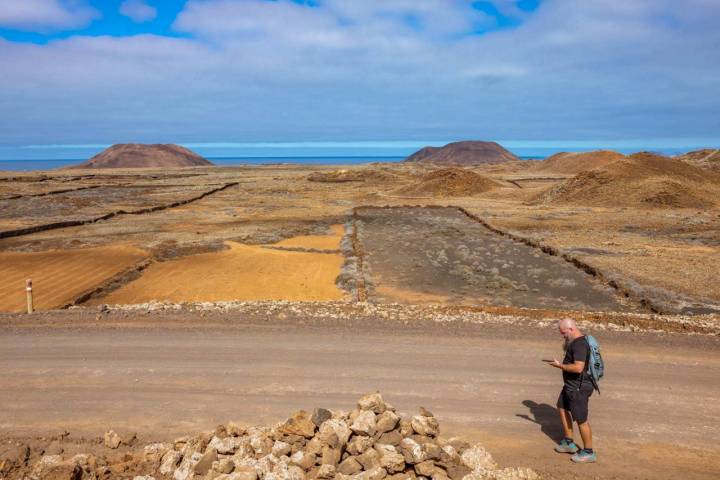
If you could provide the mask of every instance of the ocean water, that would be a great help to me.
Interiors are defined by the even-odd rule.
[[[337,157],[239,157],[207,158],[218,166],[259,165],[285,164],[326,165],[344,165],[374,163],[386,163],[399,162],[405,159],[405,156],[379,157],[370,156],[358,157],[346,157],[341,156]],[[33,159],[31,160],[0,160],[0,171],[25,171],[54,170],[84,162],[87,159],[55,159],[43,160]],[[543,158],[527,156],[519,158],[526,160]]]
[[[257,165],[280,164],[334,164],[359,164],[377,162],[397,162],[402,160],[406,157],[229,157],[215,158],[205,157],[218,166]],[[53,170],[81,163],[88,159],[32,159],[30,160],[0,160],[0,171],[20,171]]]
[[[220,144],[188,144],[184,145],[220,166],[272,164],[288,163],[297,164],[359,164],[377,162],[399,162],[425,145],[442,145],[447,142],[409,142],[390,141],[386,142],[319,142]],[[107,145],[70,145],[0,146],[0,171],[18,171],[51,170],[81,163],[104,149]],[[642,144],[631,146],[614,146],[587,143],[581,145],[556,142],[528,146],[511,143],[505,146],[521,159],[541,159],[556,153],[566,151],[578,152],[610,148],[625,154],[644,150],[653,151],[667,155],[673,155],[694,149],[690,147],[672,147],[668,146],[644,148]]]

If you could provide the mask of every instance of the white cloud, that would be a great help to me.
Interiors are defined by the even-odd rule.
[[[145,0],[125,0],[120,6],[120,12],[121,14],[130,18],[136,22],[144,22],[152,20],[157,16],[157,9],[147,4]]]
[[[0,69],[0,144],[24,138],[33,143],[114,142],[139,134],[149,141],[182,141],[423,138],[627,138],[716,135],[720,128],[720,58],[719,43],[720,1],[686,0],[680,10],[672,0],[547,0],[517,28],[467,36],[465,32],[489,21],[485,15],[469,10],[470,1],[450,0],[322,0],[317,7],[300,6],[288,0],[190,0],[173,27],[190,38],[143,35],[122,38],[77,36],[40,46],[0,41],[0,65],[12,67]],[[497,0],[497,8],[515,15],[514,2]]]
[[[84,26],[99,15],[96,10],[78,1],[42,0],[0,0],[0,27],[37,32],[46,32],[54,30],[71,29]]]

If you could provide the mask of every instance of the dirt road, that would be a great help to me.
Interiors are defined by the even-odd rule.
[[[432,410],[441,422],[445,435],[456,434],[484,443],[502,465],[529,466],[551,478],[624,478],[685,479],[716,478],[720,475],[720,337],[641,333],[595,332],[604,346],[608,372],[601,396],[592,396],[590,413],[600,460],[596,465],[576,466],[552,451],[553,437],[558,435],[553,407],[561,381],[559,373],[539,361],[560,354],[560,340],[553,328],[521,328],[503,325],[474,325],[458,331],[441,324],[410,330],[381,322],[354,329],[337,323],[292,326],[230,318],[218,323],[196,316],[160,316],[147,321],[75,322],[68,311],[54,325],[6,320],[0,333],[0,437],[44,436],[66,428],[74,436],[98,436],[108,428],[137,430],[143,440],[165,439],[206,429],[231,419],[255,423],[278,421],[296,409],[322,406],[347,410],[362,393],[378,390],[402,412],[412,413],[420,404]]]

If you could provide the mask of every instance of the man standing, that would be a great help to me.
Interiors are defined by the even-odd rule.
[[[591,463],[596,461],[596,455],[592,447],[592,433],[588,418],[588,405],[589,399],[594,389],[592,379],[588,374],[586,367],[590,347],[585,337],[579,329],[573,319],[566,318],[561,320],[558,325],[559,331],[565,341],[565,354],[562,364],[555,359],[549,365],[562,370],[564,385],[557,402],[560,418],[564,432],[564,437],[555,448],[556,452],[573,454],[571,460],[576,463]],[[573,420],[577,423],[584,448],[580,450],[574,442],[573,437]]]

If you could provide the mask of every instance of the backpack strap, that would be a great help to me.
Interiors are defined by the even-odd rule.
[[[583,373],[587,373],[587,375],[590,379],[591,383],[592,383],[595,390],[600,394],[600,390],[598,385],[590,371],[591,346],[589,341],[587,339],[587,335],[584,337],[588,347],[587,351],[585,371]],[[581,387],[584,377],[584,375],[581,375]]]

